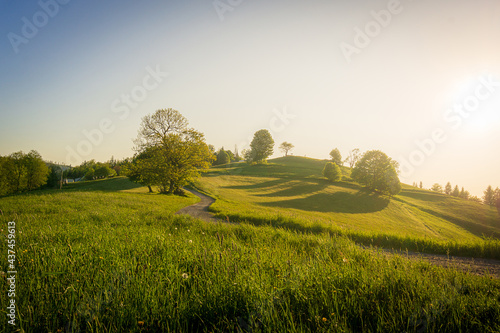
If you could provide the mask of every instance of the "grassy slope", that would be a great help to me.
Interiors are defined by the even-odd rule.
[[[320,175],[325,161],[299,157],[288,157],[271,160],[269,164],[251,166],[240,163],[211,169],[196,185],[212,194],[218,199],[211,209],[220,216],[241,221],[287,221],[288,225],[295,224],[314,228],[320,225],[350,233],[362,233],[403,237],[413,237],[435,241],[477,242],[484,236],[498,238],[500,234],[500,217],[495,209],[476,203],[404,185],[402,192],[391,200],[385,197],[365,192],[359,185],[346,181],[335,184],[329,182]],[[343,172],[348,175],[350,170],[344,167]]]
[[[51,190],[0,198],[0,232],[5,238],[7,221],[16,221],[16,287],[17,327],[25,332],[151,332],[242,331],[252,328],[255,332],[294,331],[357,332],[361,331],[408,332],[425,331],[454,332],[461,330],[492,332],[500,329],[500,281],[432,266],[424,262],[406,260],[396,256],[387,256],[360,249],[345,237],[333,237],[327,233],[308,235],[268,227],[206,223],[171,213],[198,199],[149,194],[124,179],[120,178],[72,185],[63,191]],[[0,297],[0,313],[6,319],[7,297]],[[0,290],[7,291],[7,281],[2,273]],[[0,331],[7,331],[7,320],[0,320]],[[7,272],[7,261],[2,259],[0,271]],[[6,242],[1,242],[0,252],[7,254]]]

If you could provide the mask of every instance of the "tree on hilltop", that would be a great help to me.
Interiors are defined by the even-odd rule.
[[[452,196],[457,197],[459,197],[460,193],[460,191],[458,186],[457,184],[452,192]]]
[[[441,185],[437,183],[436,183],[432,186],[431,190],[436,192],[441,193],[443,192],[443,189]]]
[[[329,153],[329,154],[331,158],[332,162],[338,165],[342,165],[342,157],[340,151],[336,148]]]
[[[279,149],[286,154],[284,155],[287,156],[289,151],[293,149],[294,147],[294,145],[288,142],[284,142],[280,145]]]
[[[360,151],[357,147],[349,152],[349,156],[346,158],[345,163],[348,163],[350,168],[352,169],[360,158],[361,157],[360,152]]]
[[[369,189],[383,193],[389,194],[390,196],[398,194],[401,190],[401,185],[397,173],[398,163],[390,158],[384,153],[378,150],[374,150],[366,152],[353,168],[351,176],[353,180],[368,187]]]
[[[251,149],[247,153],[245,157],[248,162],[253,162],[258,163],[265,162],[267,158],[273,154],[274,148],[274,141],[271,135],[267,129],[263,129],[256,132],[250,145]]]
[[[484,192],[483,201],[484,204],[492,206],[495,205],[495,192],[490,184]]]

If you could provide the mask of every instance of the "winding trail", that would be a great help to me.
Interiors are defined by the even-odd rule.
[[[448,268],[452,268],[470,273],[478,275],[490,275],[500,280],[500,260],[464,257],[458,257],[434,254],[385,250],[382,251],[387,255],[397,254],[412,260],[424,260],[429,262],[432,264]],[[198,203],[183,208],[175,213],[178,214],[186,214],[196,218],[198,218],[208,222],[221,222],[228,223],[226,221],[215,218],[208,210],[209,206],[216,201],[212,198],[197,191],[189,189],[183,189],[197,196],[201,199]],[[366,249],[363,245],[362,247]]]
[[[208,209],[211,204],[215,202],[215,199],[212,198],[195,190],[189,189],[184,188],[184,190],[189,192],[197,196],[201,199],[198,203],[185,207],[176,212],[175,214],[186,214],[196,218],[198,218],[208,222],[225,222],[215,218],[212,213],[209,212]]]

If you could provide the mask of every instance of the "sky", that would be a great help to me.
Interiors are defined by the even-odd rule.
[[[30,1],[0,0],[0,155],[37,150],[45,160],[75,165],[90,159],[101,161],[131,157],[142,117],[162,108],[175,108],[188,119],[190,126],[204,133],[207,143],[219,148],[243,150],[248,147],[254,133],[263,128],[269,129],[276,143],[274,158],[282,155],[277,146],[284,141],[292,142],[294,155],[325,159],[333,148],[338,148],[344,157],[355,147],[363,151],[379,149],[401,163],[401,180],[406,183],[421,182],[428,189],[434,183],[458,185],[479,196],[488,185],[500,186],[500,2],[493,0],[401,0],[379,1],[267,0],[117,1],[50,0]]]

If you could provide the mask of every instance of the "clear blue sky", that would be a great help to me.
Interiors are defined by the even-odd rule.
[[[254,132],[262,128],[269,128],[276,142],[289,141],[295,145],[294,154],[326,159],[330,150],[337,147],[344,156],[351,148],[379,149],[403,163],[410,161],[401,179],[408,183],[422,180],[427,188],[435,182],[459,184],[478,196],[487,185],[500,186],[500,57],[500,2],[492,0],[346,1],[237,0],[153,1],[89,1],[77,0],[7,1],[0,1],[0,155],[35,149],[47,160],[76,163],[89,159],[104,160],[133,156],[133,142],[143,116],[161,108],[175,108],[188,118],[191,126],[205,133],[208,143],[228,149],[245,148]],[[91,133],[92,144],[83,132]]]

